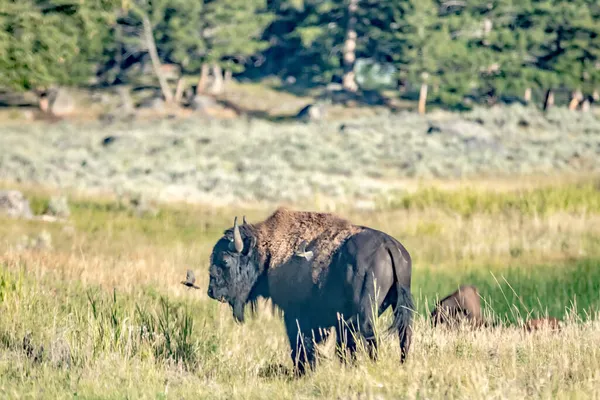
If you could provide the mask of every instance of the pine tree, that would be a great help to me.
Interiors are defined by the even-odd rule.
[[[222,68],[237,73],[242,72],[250,57],[263,50],[268,46],[268,42],[262,40],[262,34],[265,28],[271,21],[273,16],[266,8],[266,0],[208,0],[205,4],[202,14],[203,34],[207,51],[202,61],[213,65],[217,79],[222,79]],[[220,91],[221,87],[217,87],[216,92]]]
[[[328,84],[336,77],[340,82],[343,74],[342,54],[345,35],[345,20],[346,10],[344,2],[340,0],[327,0],[323,1],[311,0],[283,2],[279,4],[286,14],[292,29],[277,38],[280,46],[289,51],[283,53],[287,55],[282,61],[283,73],[317,84]],[[362,36],[357,31],[357,37]]]
[[[372,15],[378,16],[379,20],[374,19],[371,38],[375,40],[373,51],[377,58],[394,64],[398,71],[398,76],[404,87],[418,89],[424,94],[424,85],[433,88],[433,98],[451,105],[460,103],[476,83],[477,71],[477,64],[466,46],[467,42],[460,34],[465,28],[464,22],[454,27],[452,18],[439,18],[439,5],[433,0],[394,0],[381,5]]]
[[[598,68],[594,65],[599,58],[600,26],[596,23],[598,16],[593,13],[598,9],[597,2],[584,0],[570,2],[551,0],[529,0],[523,1],[499,0],[494,2],[486,16],[493,22],[493,28],[486,42],[480,43],[481,47],[485,52],[489,64],[495,63],[498,67],[496,71],[483,76],[482,85],[497,93],[510,94],[523,94],[530,87],[539,92],[552,88],[563,87],[572,90],[579,88],[590,91],[598,81]]]
[[[546,33],[550,33],[554,41],[554,48],[547,56],[542,59],[541,67],[552,70],[559,76],[562,84],[573,90],[582,89],[588,93],[591,93],[600,80],[600,69],[597,65],[600,61],[600,35],[599,10],[600,6],[597,1],[583,0],[577,0],[568,2],[553,0],[552,5],[552,13],[553,19],[546,26]]]
[[[348,62],[344,71],[344,48],[354,50],[346,53],[347,57],[354,55],[354,60],[368,56],[372,40],[370,36],[372,13],[376,10],[373,6],[375,0],[361,0],[352,3],[353,27],[352,41],[348,41],[348,29],[350,0],[281,0],[270,2],[270,9],[276,16],[274,21],[264,33],[272,44],[264,54],[268,60],[264,68],[267,73],[275,73],[283,77],[292,76],[309,84],[327,84],[333,81],[342,83],[344,74],[351,74],[353,61]]]
[[[89,2],[49,0],[44,1],[22,0],[4,0],[0,6],[0,85],[15,90],[35,90],[40,92],[57,85],[72,85],[84,83],[94,76],[94,69],[104,46],[109,27],[114,21],[114,12],[115,2],[110,0],[94,0]]]

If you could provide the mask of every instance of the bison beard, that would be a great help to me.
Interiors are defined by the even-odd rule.
[[[244,306],[249,303],[253,306],[259,297],[270,298],[283,312],[285,325],[297,374],[301,375],[316,362],[315,345],[325,339],[328,328],[335,326],[339,356],[345,360],[348,354],[352,359],[357,348],[356,339],[363,341],[372,359],[377,357],[377,338],[374,333],[374,310],[379,316],[391,306],[394,313],[394,321],[390,328],[398,335],[401,349],[400,360],[404,362],[410,346],[412,332],[411,259],[406,249],[394,238],[377,230],[354,225],[331,214],[287,211],[281,208],[262,223],[237,225],[237,218],[233,225],[215,245],[211,257],[211,273],[208,294],[213,300],[223,298],[231,305],[235,319],[244,322]],[[301,256],[306,252],[313,252],[311,257]]]

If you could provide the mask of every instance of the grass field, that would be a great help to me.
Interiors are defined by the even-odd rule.
[[[373,363],[361,354],[356,365],[343,367],[333,355],[332,342],[325,345],[317,372],[297,381],[274,367],[292,367],[282,321],[265,306],[244,325],[235,324],[228,306],[209,300],[205,290],[191,291],[179,284],[189,267],[196,272],[198,286],[208,287],[208,259],[213,243],[233,221],[233,216],[245,214],[251,223],[269,215],[274,209],[229,209],[178,204],[160,205],[158,214],[139,215],[127,204],[109,198],[70,196],[71,216],[66,222],[23,221],[0,217],[0,398],[29,398],[295,398],[597,398],[600,392],[600,179],[565,181],[529,189],[515,181],[513,190],[492,191],[493,184],[453,189],[419,189],[381,203],[376,211],[337,210],[339,215],[390,233],[404,243],[414,259],[412,288],[418,310],[413,346],[406,366],[399,366],[398,343],[392,338],[385,339],[380,360]],[[500,327],[475,332],[464,330],[453,332],[432,329],[426,317],[435,300],[455,290],[459,284],[475,284],[480,289],[487,316],[504,322]],[[563,332],[525,335],[518,327],[526,317],[552,315],[566,321]],[[23,188],[37,214],[43,211],[51,192],[41,188]],[[377,323],[384,329],[392,317],[387,311]]]

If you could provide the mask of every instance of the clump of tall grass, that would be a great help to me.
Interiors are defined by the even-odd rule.
[[[194,326],[194,320],[188,311],[169,303],[163,296],[160,300],[160,311],[149,311],[136,304],[136,315],[139,322],[139,339],[141,343],[145,342],[150,344],[154,354],[155,359],[178,362],[182,362],[188,367],[194,367],[197,362],[197,354],[196,345],[193,340]]]
[[[195,321],[187,307],[169,300],[164,296],[154,299],[143,298],[135,299],[128,295],[118,295],[115,289],[110,296],[103,291],[71,287],[65,303],[61,303],[34,284],[28,283],[26,290],[19,288],[19,278],[3,266],[0,270],[0,315],[0,344],[7,348],[17,348],[28,331],[34,333],[35,341],[47,348],[53,348],[52,342],[58,338],[68,345],[68,357],[80,366],[88,365],[107,353],[117,354],[126,359],[149,358],[158,363],[182,364],[186,369],[194,370],[198,365],[199,338],[195,328]],[[205,342],[211,342],[210,333],[205,331]],[[48,311],[55,315],[49,317]]]
[[[88,302],[87,324],[88,328],[87,337],[88,343],[92,348],[91,356],[95,357],[99,354],[109,352],[117,352],[128,358],[151,356],[156,362],[182,364],[188,369],[194,369],[197,365],[197,340],[194,321],[189,310],[181,305],[172,302],[162,296],[155,302],[142,302],[123,299],[119,300],[115,289],[110,298],[98,293],[94,294],[88,290],[86,294]]]

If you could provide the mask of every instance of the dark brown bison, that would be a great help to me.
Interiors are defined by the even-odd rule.
[[[290,344],[296,373],[303,374],[308,366],[315,367],[315,345],[327,337],[323,333],[336,326],[337,344],[354,356],[357,344],[352,334],[364,341],[371,356],[376,359],[377,345],[373,327],[374,311],[381,315],[390,305],[394,313],[394,321],[391,329],[399,335],[402,363],[410,349],[413,303],[410,291],[411,281],[411,258],[404,246],[391,236],[371,228],[355,225],[330,213],[297,212],[281,208],[261,223],[238,225],[236,216],[233,228],[227,230],[214,246],[210,260],[210,280],[208,290],[208,297],[231,304],[235,320],[244,322],[244,308],[246,304],[254,305],[258,297],[268,298],[283,311],[284,321]]]
[[[480,297],[477,288],[471,285],[462,285],[459,289],[438,302],[435,306],[431,314],[431,318],[435,327],[436,326],[443,323],[454,327],[462,321],[467,321],[471,326],[478,327],[484,325],[481,312]]]
[[[544,318],[532,319],[528,320],[525,324],[524,329],[529,332],[540,330],[545,328],[551,330],[560,330],[560,322],[557,318],[551,317],[542,317]]]

